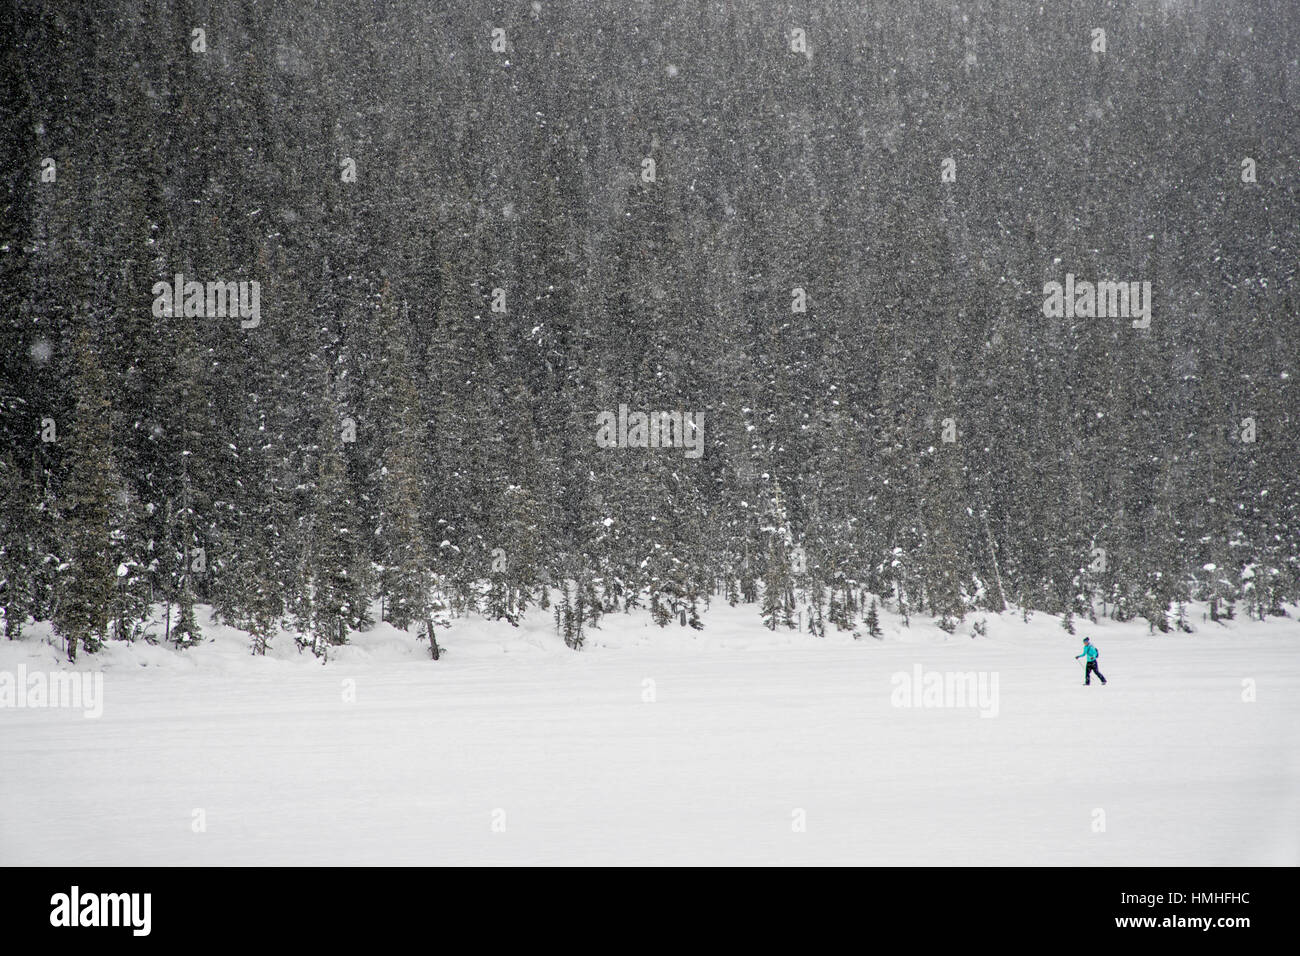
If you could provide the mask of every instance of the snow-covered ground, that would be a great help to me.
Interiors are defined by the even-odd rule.
[[[988,617],[988,637],[971,638],[971,617],[951,637],[915,617],[909,630],[885,614],[885,640],[765,631],[754,607],[713,607],[704,632],[655,628],[640,617],[607,617],[581,654],[565,649],[543,611],[520,628],[463,620],[444,636],[448,654],[436,664],[415,640],[384,625],[359,635],[324,666],[282,637],[268,658],[249,657],[244,634],[209,623],[210,644],[185,652],[137,643],[78,660],[77,670],[103,669],[103,716],[87,719],[79,709],[0,708],[0,864],[869,864],[1300,865],[1300,629],[1296,617],[1218,625],[1194,615],[1197,633],[1150,636],[1144,623],[1088,625],[1110,685],[1083,687],[1078,642],[1047,615]],[[898,706],[918,666],[923,675],[973,673],[988,696],[963,707]],[[20,642],[0,642],[0,673],[43,673],[69,667],[38,625]]]

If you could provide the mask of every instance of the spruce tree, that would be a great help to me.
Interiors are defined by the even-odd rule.
[[[32,609],[33,568],[36,550],[33,538],[35,511],[28,486],[22,474],[8,454],[0,459],[0,608],[3,612],[5,636],[11,640],[18,638]]]
[[[403,631],[416,621],[424,625],[429,609],[429,576],[432,568],[423,524],[424,506],[421,453],[426,445],[421,400],[410,370],[407,343],[408,328],[397,321],[395,299],[386,291],[380,306],[380,331],[383,360],[378,383],[378,400],[371,402],[367,427],[377,430],[379,525],[375,533],[378,544],[385,617]]]
[[[59,494],[59,516],[67,550],[67,560],[61,569],[59,601],[54,619],[55,632],[65,639],[68,659],[75,661],[79,647],[89,652],[97,651],[106,635],[114,582],[109,531],[110,514],[112,509],[110,411],[106,379],[90,333],[83,331],[76,342],[74,390],[76,405],[68,435],[66,478]]]
[[[327,657],[330,647],[346,643],[349,630],[369,625],[367,599],[359,571],[361,555],[358,539],[357,514],[342,448],[337,406],[331,400],[322,427],[321,452],[313,501],[315,506],[312,529],[311,561],[313,618],[313,650],[318,656]]]
[[[879,619],[876,599],[873,597],[865,619],[865,625],[868,633],[872,638],[881,639],[883,635]]]
[[[133,641],[142,635],[152,610],[148,571],[148,539],[143,526],[143,514],[133,490],[114,463],[110,466],[111,484],[114,489],[110,519],[110,563],[114,570],[115,581],[110,608],[111,633],[115,640]]]

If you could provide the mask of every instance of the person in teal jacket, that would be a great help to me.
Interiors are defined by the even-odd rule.
[[[1076,659],[1086,657],[1085,678],[1085,686],[1090,686],[1090,675],[1095,672],[1102,684],[1106,685],[1106,680],[1100,671],[1097,664],[1098,654],[1096,647],[1092,645],[1089,638],[1083,637],[1083,644],[1084,650],[1080,655],[1076,655]]]

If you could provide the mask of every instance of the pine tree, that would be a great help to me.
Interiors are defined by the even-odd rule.
[[[379,526],[376,531],[380,552],[381,582],[386,618],[403,631],[415,621],[425,625],[428,614],[430,560],[423,526],[424,500],[420,454],[426,444],[420,397],[409,370],[406,328],[397,321],[395,301],[386,288],[380,307],[380,334],[384,351],[378,399],[370,404],[371,416],[377,418],[368,425],[379,431],[378,470]]]
[[[202,639],[202,633],[195,611],[195,596],[191,589],[189,575],[183,575],[181,584],[177,594],[178,615],[176,624],[171,628],[171,638],[178,648],[187,648],[198,645]]]
[[[36,561],[36,547],[33,533],[36,511],[32,504],[30,489],[21,472],[9,456],[0,457],[0,608],[3,612],[5,636],[11,640],[18,638],[33,608],[34,565]]]
[[[319,468],[313,497],[315,508],[312,533],[311,558],[313,621],[313,651],[325,658],[331,647],[346,643],[349,630],[369,626],[367,602],[359,572],[360,558],[356,511],[342,450],[337,406],[331,401],[323,424]]]
[[[206,574],[206,549],[199,543],[195,510],[192,503],[192,486],[189,475],[190,452],[182,452],[181,496],[173,527],[178,535],[178,541],[174,546],[173,562],[175,573],[172,582],[174,597],[178,610],[177,622],[170,630],[170,639],[178,648],[194,647],[202,641],[202,634],[195,611],[196,597],[194,583],[195,575]]]
[[[110,553],[109,526],[112,503],[110,468],[110,405],[107,396],[107,381],[89,333],[83,331],[77,340],[75,388],[76,406],[69,434],[67,476],[59,497],[59,515],[69,554],[61,576],[60,597],[54,621],[55,632],[65,639],[68,659],[75,660],[79,647],[89,652],[97,651],[106,635],[114,582]]]
[[[585,643],[584,627],[586,614],[584,590],[579,582],[566,579],[560,583],[561,600],[555,604],[554,613],[557,629],[564,639],[566,646],[574,650],[581,650]]]
[[[269,461],[265,464],[267,476],[250,503],[251,507],[242,517],[242,539],[244,546],[235,576],[239,590],[239,620],[250,635],[250,650],[254,656],[264,656],[278,628],[286,605],[283,591],[291,584],[281,565],[283,543],[281,539],[281,493],[276,483],[275,469]]]
[[[808,605],[808,632],[819,637],[825,637],[825,591],[818,580],[811,589]]]
[[[873,597],[865,619],[865,625],[868,633],[872,638],[880,639],[884,636],[880,624],[876,599]]]
[[[158,569],[158,579],[165,604],[165,638],[180,648],[193,647],[203,640],[195,609],[208,574],[208,545],[213,539],[212,498],[218,490],[210,455],[212,446],[210,396],[206,375],[207,355],[199,342],[193,318],[174,317],[174,354],[163,394],[164,407],[158,411],[168,424],[157,429],[161,470],[166,474],[158,493],[163,494]],[[171,623],[172,604],[176,604],[177,622]]]
[[[117,490],[113,495],[110,517],[110,564],[114,569],[115,583],[109,612],[112,637],[118,640],[133,641],[142,635],[152,610],[148,571],[147,538],[143,525],[143,515],[132,489],[119,473],[115,463],[110,463],[111,486]]]
[[[780,484],[775,482],[764,520],[764,530],[767,540],[767,561],[763,582],[762,617],[769,630],[775,630],[778,626],[793,627],[794,600],[792,594],[796,569],[792,568],[792,538]]]

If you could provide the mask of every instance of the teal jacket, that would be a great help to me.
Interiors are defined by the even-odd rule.
[[[1091,644],[1087,644],[1084,649],[1084,652],[1079,655],[1076,655],[1076,659],[1080,657],[1086,656],[1088,663],[1096,660],[1098,656],[1097,648]]]

